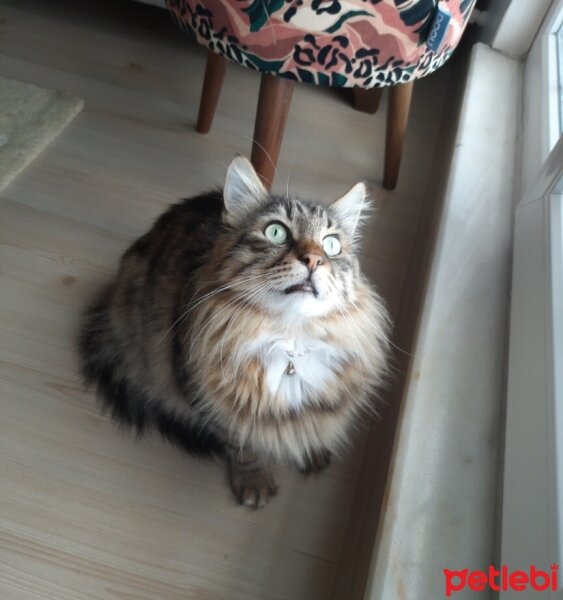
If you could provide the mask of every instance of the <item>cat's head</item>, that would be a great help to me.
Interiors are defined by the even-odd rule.
[[[345,311],[348,304],[354,301],[361,278],[355,251],[357,247],[360,224],[367,208],[366,191],[363,183],[358,183],[343,196],[325,208],[320,204],[283,197],[271,196],[262,184],[250,162],[241,156],[232,161],[227,173],[223,194],[224,202],[223,219],[230,242],[221,269],[221,280],[229,283],[242,299],[260,306],[266,310],[293,318],[319,316],[335,311]]]

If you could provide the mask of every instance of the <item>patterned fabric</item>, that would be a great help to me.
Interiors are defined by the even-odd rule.
[[[475,0],[177,0],[166,0],[168,7],[183,26],[187,27],[201,44],[235,62],[260,71],[306,82],[342,87],[381,87],[410,81],[425,76],[444,64],[458,44]],[[439,9],[447,11],[452,17],[438,51],[432,51],[426,43]]]

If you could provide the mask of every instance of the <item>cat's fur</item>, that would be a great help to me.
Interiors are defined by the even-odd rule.
[[[248,161],[239,156],[230,166],[223,191],[196,197],[173,206],[159,218],[150,231],[135,242],[123,256],[118,274],[86,315],[80,343],[85,378],[97,385],[103,403],[116,419],[141,431],[154,426],[167,438],[191,451],[223,453],[230,463],[230,482],[240,501],[251,506],[263,505],[276,489],[269,466],[277,461],[291,462],[304,471],[325,466],[330,455],[344,442],[353,417],[367,404],[386,367],[388,316],[382,302],[361,274],[355,254],[359,224],[365,205],[365,187],[360,183],[327,209],[318,204],[269,195]],[[284,224],[291,234],[287,242],[278,246],[265,237],[265,229],[272,221]],[[330,259],[322,249],[324,236],[336,235],[343,250]]]

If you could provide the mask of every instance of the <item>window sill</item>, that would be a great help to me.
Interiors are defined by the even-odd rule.
[[[486,569],[494,559],[497,502],[505,381],[512,235],[513,197],[519,115],[520,64],[480,44],[473,47],[433,261],[402,409],[387,487],[388,501],[381,519],[366,598],[381,600],[401,598],[438,598],[444,594],[443,568]]]

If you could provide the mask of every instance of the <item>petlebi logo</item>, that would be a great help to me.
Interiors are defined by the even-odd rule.
[[[558,571],[560,567],[556,564],[551,564],[548,570],[538,569],[535,565],[531,565],[528,570],[517,570],[511,571],[506,564],[497,569],[492,565],[485,571],[464,569],[456,570],[444,569],[445,587],[445,595],[449,598],[458,592],[467,589],[474,591],[483,591],[487,589],[494,591],[524,591],[528,590],[543,591],[549,590],[558,591]]]

